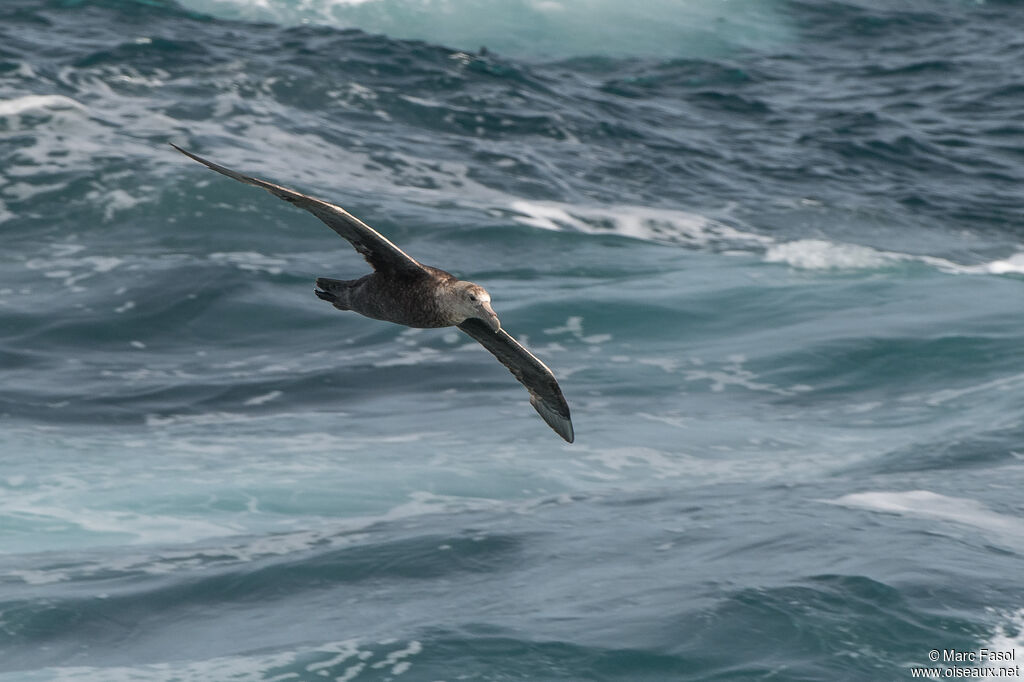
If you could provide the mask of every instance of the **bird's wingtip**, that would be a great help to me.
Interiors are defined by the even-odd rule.
[[[567,411],[567,406],[563,406],[565,414],[562,413],[563,410],[554,409],[553,406],[544,401],[531,396],[531,403],[537,412],[548,425],[553,430],[568,443],[574,443],[574,431],[572,423]]]
[[[202,163],[206,163],[194,154],[172,142],[167,143],[173,148],[182,154],[194,160],[199,161]]]
[[[571,422],[567,420],[564,426],[564,430],[558,432],[563,438],[567,443],[572,444],[574,441],[574,431]]]

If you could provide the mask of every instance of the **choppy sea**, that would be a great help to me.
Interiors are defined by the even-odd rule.
[[[477,681],[904,680],[935,664],[938,676],[990,675],[1024,664],[1024,8],[1020,2],[836,0],[1,0],[0,5],[0,681],[198,680]],[[312,295],[314,277],[358,278],[369,266],[311,215],[209,171],[172,151],[167,142],[345,206],[422,261],[487,286],[505,327],[552,367],[572,408],[577,441],[566,445],[531,410],[526,392],[485,350],[453,330],[412,330],[334,310]]]

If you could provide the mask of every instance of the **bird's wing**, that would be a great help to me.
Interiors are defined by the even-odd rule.
[[[340,207],[281,186],[242,174],[207,160],[171,144],[176,150],[215,171],[241,182],[259,187],[286,201],[311,212],[339,235],[349,241],[353,246],[376,270],[422,271],[424,267],[375,230]]]
[[[470,317],[457,327],[481,344],[509,369],[516,378],[526,387],[530,394],[530,402],[547,424],[569,443],[573,443],[574,435],[569,409],[558,384],[551,370],[527,350],[504,330],[494,331],[482,320]]]

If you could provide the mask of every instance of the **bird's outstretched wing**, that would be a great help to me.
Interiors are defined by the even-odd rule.
[[[494,331],[482,320],[475,318],[469,318],[457,326],[481,344],[509,369],[516,378],[526,387],[530,394],[530,402],[547,424],[569,443],[573,443],[574,435],[569,409],[558,384],[551,370],[527,350],[504,330]]]
[[[281,186],[242,174],[214,163],[187,151],[173,144],[170,145],[183,154],[215,171],[241,182],[259,187],[284,200],[310,212],[352,245],[376,270],[411,271],[422,272],[424,267],[375,230],[340,207]]]

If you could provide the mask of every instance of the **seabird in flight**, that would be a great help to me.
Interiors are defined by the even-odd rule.
[[[500,327],[500,321],[491,306],[488,292],[476,284],[458,279],[446,271],[419,263],[375,230],[340,207],[275,184],[244,175],[209,161],[172,144],[176,150],[211,169],[238,181],[265,189],[275,196],[310,212],[350,243],[373,266],[374,272],[356,280],[340,280],[323,277],[317,278],[315,295],[342,310],[351,310],[368,317],[413,327],[426,328],[456,326],[481,344],[512,372],[530,393],[530,402],[547,424],[569,443],[573,442],[574,436],[568,405],[551,370]]]

